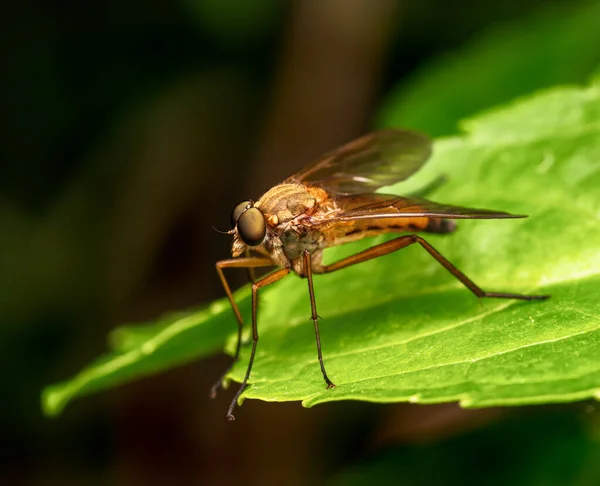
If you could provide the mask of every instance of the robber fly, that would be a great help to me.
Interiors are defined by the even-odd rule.
[[[326,373],[322,353],[312,275],[330,273],[401,249],[413,244],[419,245],[478,297],[489,297],[528,300],[545,300],[548,295],[527,295],[484,291],[452,264],[416,232],[447,233],[455,229],[454,219],[500,219],[525,217],[504,212],[439,204],[421,198],[375,193],[377,189],[404,180],[418,170],[431,155],[431,141],[424,134],[398,129],[374,132],[347,144],[323,157],[269,190],[257,201],[247,200],[235,205],[231,216],[232,258],[217,262],[216,268],[238,323],[237,343],[233,363],[210,391],[213,397],[240,354],[243,321],[223,272],[224,268],[246,268],[252,276],[255,268],[275,266],[280,268],[252,283],[252,349],[244,379],[229,408],[227,418],[234,421],[233,410],[250,377],[258,340],[257,313],[258,290],[276,282],[292,272],[307,280],[311,307],[311,316],[315,329],[318,359],[327,389],[336,387]],[[328,265],[322,263],[323,249],[387,232],[408,233]]]

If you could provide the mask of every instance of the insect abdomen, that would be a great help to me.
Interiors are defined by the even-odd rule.
[[[449,233],[455,231],[457,226],[455,221],[447,219],[439,218],[431,218],[428,223],[426,227],[423,231],[431,233]]]
[[[329,243],[330,246],[338,245],[388,232],[409,233],[424,231],[428,228],[429,218],[421,217],[403,218],[394,219],[386,218],[367,220],[358,220],[350,223],[346,223],[335,230],[333,237]]]

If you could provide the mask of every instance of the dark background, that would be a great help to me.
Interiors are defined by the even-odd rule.
[[[506,423],[519,435],[514,416],[569,417],[560,430],[567,438],[577,434],[581,424],[571,418],[594,412],[593,404],[547,409],[462,411],[456,405],[428,406],[338,403],[305,410],[297,403],[274,404],[246,400],[234,425],[224,419],[231,391],[210,402],[207,390],[229,361],[224,354],[73,403],[58,420],[42,417],[38,397],[43,386],[67,378],[105,349],[106,334],[119,323],[148,320],[164,312],[223,297],[213,263],[228,256],[230,240],[211,229],[228,229],[231,207],[243,198],[253,198],[318,155],[370,129],[386,94],[429,60],[464,45],[490,26],[520,18],[562,2],[535,1],[421,0],[309,0],[304,2],[221,0],[58,2],[22,0],[2,3],[0,14],[2,137],[0,145],[0,382],[3,410],[0,420],[0,481],[4,484],[308,484],[343,475],[350,466],[400,444],[408,457],[425,444],[437,447],[475,430]],[[464,470],[470,474],[491,470],[514,447],[506,441]],[[404,466],[404,474],[431,473],[431,464],[416,461]],[[235,286],[243,284],[244,274],[232,277]],[[390,483],[397,472],[383,468]],[[543,420],[535,429],[548,432]]]

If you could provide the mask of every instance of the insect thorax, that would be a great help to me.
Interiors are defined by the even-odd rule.
[[[312,254],[323,248],[323,235],[317,231],[298,231],[294,229],[289,229],[281,234],[280,238],[283,250],[285,254],[290,260],[294,260],[300,257],[305,250]]]
[[[265,215],[268,218],[276,217],[272,220],[277,224],[285,223],[299,216],[313,211],[317,203],[316,199],[307,191],[306,187],[300,184],[279,184],[271,189],[260,198],[256,205]]]

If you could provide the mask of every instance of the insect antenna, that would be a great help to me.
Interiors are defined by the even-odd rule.
[[[229,235],[234,234],[234,230],[233,229],[228,231],[223,231],[218,229],[214,227],[212,229],[218,233],[226,235]]]

